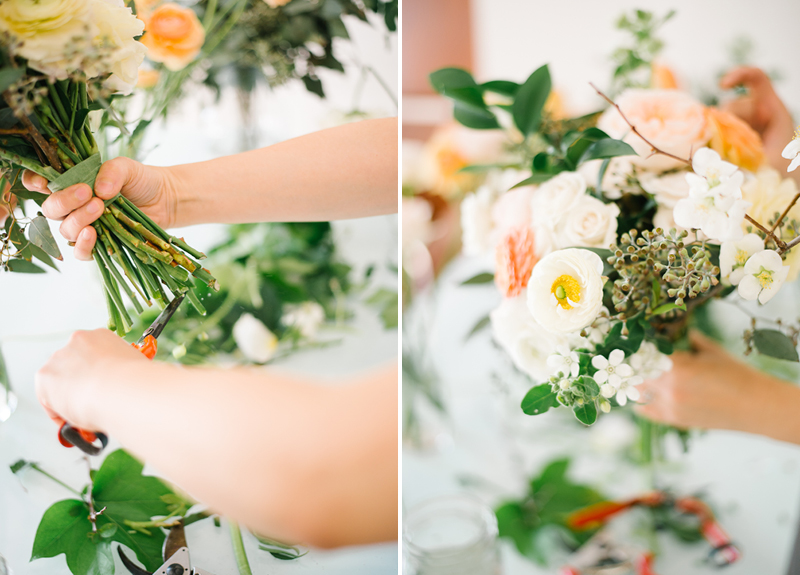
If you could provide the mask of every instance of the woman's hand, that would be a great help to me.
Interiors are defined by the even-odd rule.
[[[111,198],[121,192],[152,219],[163,228],[176,226],[178,197],[176,179],[168,168],[146,166],[129,158],[119,157],[104,163],[101,167],[96,180],[94,194],[87,184],[77,184],[52,194],[42,205],[43,214],[50,219],[62,221],[59,232],[68,240],[74,243],[74,255],[78,260],[92,260],[92,252],[96,239],[96,230],[90,225],[101,216],[104,206],[103,201]],[[24,171],[21,182],[29,190],[49,194],[46,178],[29,171]]]
[[[737,360],[717,344],[696,332],[689,334],[695,352],[678,352],[673,355],[673,368],[658,379],[645,382],[640,389],[649,401],[636,407],[638,413],[653,420],[683,428],[706,428],[736,430],[764,435],[779,439],[800,443],[800,429],[793,414],[800,410],[800,389],[761,372]]]
[[[769,78],[763,70],[753,67],[737,67],[726,74],[719,83],[723,89],[731,89],[738,85],[744,85],[748,91],[746,95],[726,103],[723,108],[744,120],[761,136],[767,161],[774,168],[785,173],[789,160],[782,158],[781,152],[793,137],[794,125],[791,115],[775,91]]]
[[[36,392],[39,400],[52,419],[59,417],[80,428],[92,431],[103,431],[95,412],[97,391],[100,387],[111,385],[115,382],[115,374],[127,372],[138,362],[149,365],[145,356],[108,329],[99,329],[91,331],[76,331],[66,346],[55,353],[35,375]]]

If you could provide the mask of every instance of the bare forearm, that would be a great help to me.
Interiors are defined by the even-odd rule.
[[[166,365],[142,363],[119,384],[104,386],[97,403],[104,408],[97,416],[103,428],[120,442],[198,500],[260,532],[275,537],[325,546],[372,542],[396,538],[397,425],[387,425],[386,417],[396,417],[395,400],[386,390],[394,387],[386,374],[342,387],[325,387],[255,370],[192,369]]]
[[[766,436],[783,441],[800,444],[800,388],[761,373],[763,380],[758,394],[753,396],[751,407],[740,417],[741,430]]]
[[[361,217],[392,213],[397,210],[397,118],[387,118],[349,124],[299,137],[264,148],[204,162],[175,166],[170,169],[178,194],[177,225],[182,226],[200,223],[249,223],[265,221],[320,221]]]

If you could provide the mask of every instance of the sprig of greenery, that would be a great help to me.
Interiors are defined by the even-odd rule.
[[[650,83],[650,72],[654,61],[663,49],[664,43],[655,33],[677,13],[672,9],[663,16],[659,17],[648,11],[642,10],[636,10],[628,14],[623,14],[616,23],[617,29],[631,33],[631,45],[619,48],[612,53],[612,60],[615,65],[613,76],[614,91],[618,92],[626,88],[635,87],[648,87]]]

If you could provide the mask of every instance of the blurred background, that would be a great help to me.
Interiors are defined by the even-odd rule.
[[[651,488],[650,472],[636,463],[638,430],[630,417],[614,412],[589,430],[558,410],[531,419],[518,406],[531,382],[515,368],[480,320],[501,301],[492,284],[463,286],[461,282],[494,268],[493,258],[461,255],[460,202],[470,183],[457,171],[463,164],[486,162],[486,150],[496,146],[489,131],[468,130],[452,121],[452,102],[434,93],[427,76],[441,67],[460,67],[471,71],[477,82],[502,79],[523,82],[537,67],[548,63],[560,112],[572,118],[604,107],[588,82],[610,91],[616,50],[631,43],[631,33],[616,27],[621,16],[640,8],[660,17],[675,9],[676,14],[654,34],[665,43],[656,61],[671,70],[679,88],[708,103],[734,97],[718,89],[718,80],[728,69],[744,64],[762,67],[770,76],[777,91],[797,121],[800,116],[800,72],[795,62],[800,43],[795,27],[800,18],[800,3],[779,0],[758,2],[712,0],[659,3],[621,0],[565,3],[516,0],[405,0],[403,8],[403,402],[404,406],[403,505],[405,517],[423,518],[431,505],[445,505],[455,493],[477,497],[485,510],[507,513],[504,503],[527,504],[524,495],[551,461],[569,458],[569,480],[621,500]],[[740,561],[726,568],[726,573],[787,574],[795,542],[800,502],[800,450],[796,446],[736,432],[710,431],[692,434],[687,454],[676,438],[669,439],[667,461],[656,470],[661,482],[678,493],[703,495],[744,554]],[[519,519],[512,530],[505,515],[500,525],[501,566],[505,575],[559,573],[559,567],[572,559],[545,527]],[[649,544],[658,551],[655,573],[682,575],[714,571],[707,561],[708,546],[661,533]],[[740,335],[750,322],[747,316],[728,307],[712,305],[710,315],[731,336],[726,346],[740,356],[743,351]],[[794,382],[800,374],[794,366],[750,358],[762,368]],[[793,284],[778,300],[784,318],[797,315],[798,287]],[[641,516],[621,520],[620,539],[642,532]],[[416,524],[407,530],[407,538],[421,537],[425,531]],[[484,521],[477,518],[471,526],[484,533]],[[405,559],[418,551],[405,546]]]
[[[224,243],[227,247],[216,255],[216,267],[232,270],[231,279],[245,268],[238,263],[254,256],[260,280],[255,284],[259,302],[236,301],[227,315],[206,324],[188,312],[171,326],[159,340],[161,360],[194,363],[244,364],[259,362],[241,353],[231,335],[231,326],[243,313],[252,313],[280,337],[271,365],[279,369],[337,382],[396,359],[398,346],[397,321],[397,255],[398,219],[395,215],[296,227],[203,225],[172,232],[208,254]],[[148,164],[163,166],[200,161],[268,145],[347,122],[397,115],[398,40],[380,14],[369,12],[365,19],[343,13],[339,2],[328,2],[327,17],[342,23],[331,43],[336,60],[313,70],[313,82],[301,81],[301,74],[312,75],[310,66],[271,85],[278,75],[276,69],[267,66],[254,77],[235,75],[247,69],[235,66],[239,54],[233,48],[216,52],[224,65],[206,59],[193,68],[183,94],[165,118],[155,118],[138,147],[138,159]],[[70,247],[51,225],[65,260],[45,274],[1,274],[0,287],[7,303],[0,324],[0,345],[6,360],[7,376],[18,403],[9,418],[9,398],[0,402],[0,484],[0,550],[13,574],[69,574],[63,555],[30,562],[33,540],[41,515],[53,503],[72,494],[34,471],[14,476],[8,466],[20,459],[37,462],[68,485],[81,486],[86,482],[86,465],[77,449],[63,449],[56,439],[56,429],[35,400],[33,375],[52,353],[64,345],[74,330],[105,327],[107,314],[96,265],[73,260]],[[399,552],[395,543],[329,551],[314,550],[297,561],[281,561],[258,549],[258,542],[248,535],[245,544],[254,573],[396,573]],[[233,573],[236,568],[228,532],[206,521],[186,527],[193,561],[211,573]],[[325,308],[310,334],[300,335],[288,328],[287,317],[308,302]],[[297,26],[309,23],[305,14],[324,3],[293,2],[284,20]],[[134,112],[142,106],[150,88],[139,88],[128,105]],[[299,39],[313,48],[323,41],[312,29]],[[130,335],[136,338],[157,312],[153,312]],[[192,348],[206,339],[221,349]],[[295,168],[299,170],[314,158],[302,158]],[[118,574],[127,572],[114,553]],[[106,454],[118,447],[113,440]],[[119,133],[110,131],[109,141]]]

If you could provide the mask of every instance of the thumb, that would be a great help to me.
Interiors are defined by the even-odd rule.
[[[123,157],[118,157],[102,164],[95,182],[95,194],[102,199],[106,200],[112,198],[121,192],[127,184],[133,181],[137,178],[142,166],[137,162],[129,158]]]

